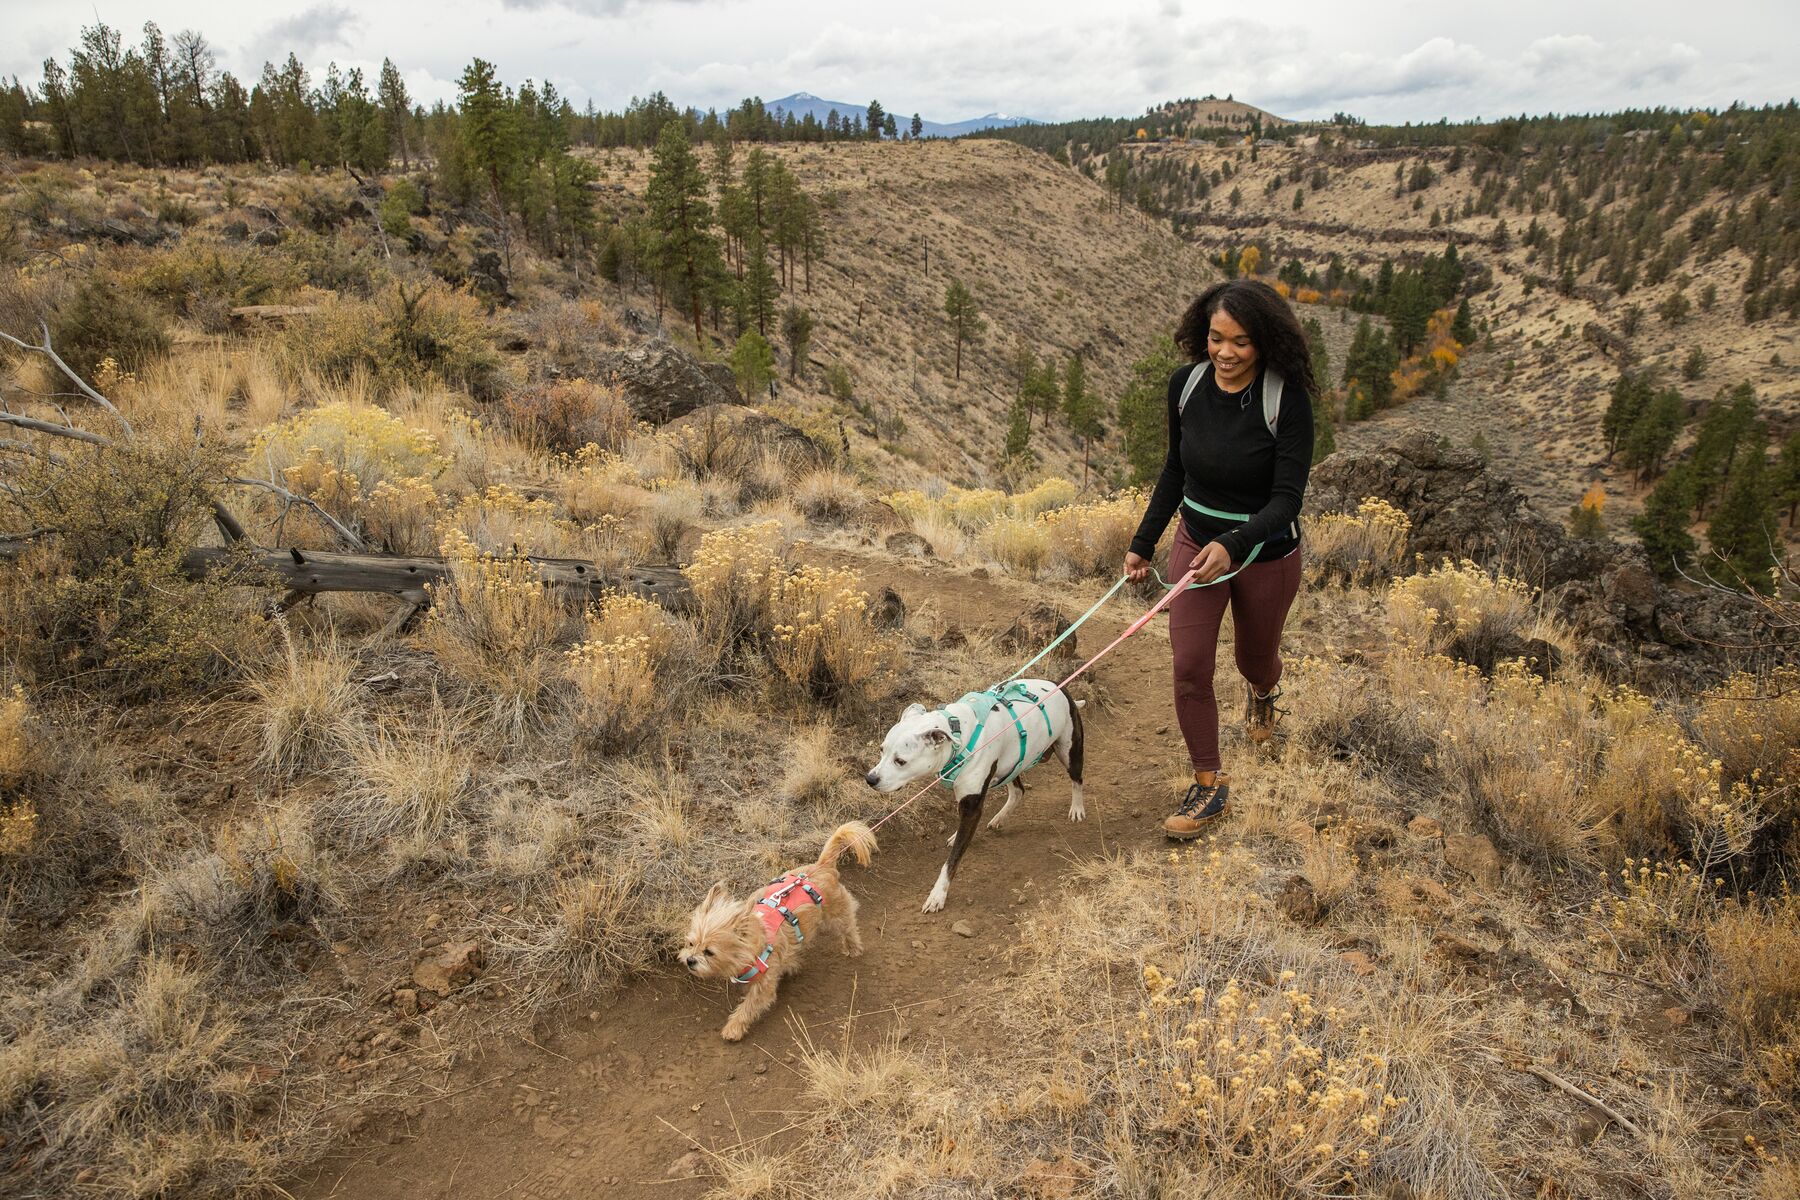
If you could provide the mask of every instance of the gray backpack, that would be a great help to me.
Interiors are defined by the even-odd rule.
[[[1284,385],[1284,376],[1272,369],[1265,369],[1263,375],[1263,415],[1265,424],[1273,437],[1276,433]],[[1186,405],[1193,392],[1211,369],[1211,361],[1207,361],[1191,372],[1178,400],[1178,421],[1184,413]]]

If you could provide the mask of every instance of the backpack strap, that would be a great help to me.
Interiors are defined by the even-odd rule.
[[[1276,434],[1285,382],[1284,377],[1272,369],[1266,369],[1263,373],[1262,393],[1264,422],[1272,437]],[[1199,364],[1191,371],[1178,400],[1178,420],[1184,415],[1186,406],[1193,393],[1212,368],[1209,360]]]

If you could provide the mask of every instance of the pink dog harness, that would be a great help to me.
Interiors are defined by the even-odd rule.
[[[748,983],[766,971],[782,924],[791,925],[796,944],[805,941],[794,909],[810,905],[822,908],[824,901],[802,872],[789,872],[770,882],[754,905],[765,928],[765,947],[744,972],[733,977],[733,982]],[[804,894],[790,902],[788,898],[797,888]]]

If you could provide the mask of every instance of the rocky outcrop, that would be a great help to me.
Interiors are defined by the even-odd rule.
[[[1314,467],[1306,500],[1306,512],[1353,511],[1364,497],[1376,496],[1404,510],[1413,524],[1408,547],[1426,569],[1443,559],[1470,558],[1537,586],[1584,641],[1581,657],[1608,677],[1647,687],[1702,685],[1726,673],[1793,652],[1794,646],[1782,647],[1760,622],[1753,604],[1733,594],[1673,588],[1655,576],[1639,545],[1569,537],[1560,526],[1542,517],[1508,479],[1488,469],[1478,457],[1426,432],[1413,432],[1376,451],[1334,453]]]
[[[660,426],[709,405],[741,405],[741,400],[728,367],[721,364],[704,364],[665,341],[656,340],[597,356],[603,376],[619,384],[635,418]]]

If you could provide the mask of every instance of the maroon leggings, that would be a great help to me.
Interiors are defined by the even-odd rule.
[[[1298,591],[1301,575],[1301,554],[1298,548],[1279,560],[1254,562],[1228,581],[1185,591],[1169,605],[1176,713],[1195,771],[1219,770],[1218,706],[1214,686],[1218,634],[1228,600],[1233,614],[1235,659],[1238,671],[1264,695],[1278,683],[1282,674],[1281,637],[1286,616]],[[1170,578],[1185,574],[1200,549],[1178,517],[1178,531],[1171,551]]]

